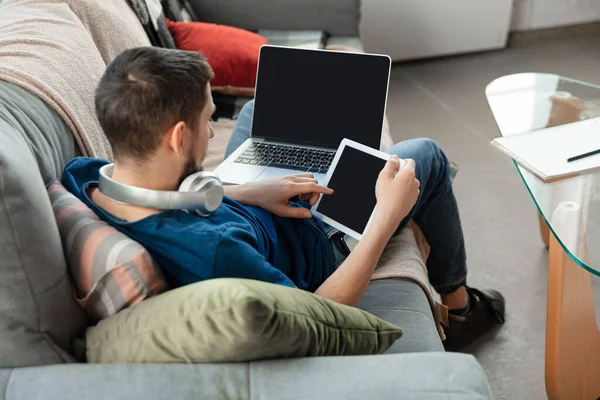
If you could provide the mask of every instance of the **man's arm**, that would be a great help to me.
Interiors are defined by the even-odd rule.
[[[243,204],[248,205],[257,206],[269,211],[280,217],[295,218],[310,218],[312,215],[310,211],[304,208],[291,207],[288,200],[298,195],[301,201],[309,201],[310,205],[314,205],[318,199],[320,194],[332,194],[333,190],[320,185],[313,175],[309,173],[287,176],[280,178],[248,183],[247,184],[232,186],[225,186],[224,190],[225,195]]]
[[[415,179],[414,160],[407,160],[399,173],[400,160],[394,155],[386,164],[379,176],[376,187],[377,207],[372,223],[360,242],[344,262],[314,293],[318,295],[346,305],[356,305],[364,293],[370,281],[372,274],[385,246],[400,223],[414,205],[419,194],[419,182]],[[260,206],[282,217],[307,218],[311,216],[310,210],[288,207],[288,199],[297,195],[305,195],[313,206],[318,199],[319,194],[332,194],[331,190],[318,184],[311,174],[301,174],[279,179],[226,187],[225,194],[243,204]]]
[[[369,283],[373,272],[386,244],[389,240],[399,222],[396,224],[381,220],[380,216],[385,213],[380,212],[375,217],[368,231],[342,265],[316,290],[316,294],[343,304],[354,305],[360,300]],[[245,185],[225,186],[225,194],[243,204],[255,204],[256,200],[251,196],[260,196],[262,191],[255,191],[253,184]],[[268,190],[270,186],[264,186],[260,189]],[[284,182],[273,182],[274,185],[279,185]],[[305,212],[308,210],[298,209],[296,211]]]
[[[378,261],[385,247],[392,234],[378,227],[374,227],[368,231],[343,263],[314,293],[318,295],[335,301],[339,303],[354,306],[358,303],[360,299],[366,290]]]
[[[415,179],[414,160],[406,160],[406,163],[399,172],[395,174],[400,165],[398,158],[393,158],[388,162],[378,178],[376,190],[377,206],[373,220],[368,230],[355,248],[344,262],[314,293],[343,304],[354,306],[358,303],[368,286],[374,270],[385,246],[397,228],[403,218],[406,217],[418,198],[420,182]]]
[[[243,194],[248,184],[243,184],[239,185],[228,185],[224,186],[224,195],[233,199],[243,204],[246,204],[243,200]]]

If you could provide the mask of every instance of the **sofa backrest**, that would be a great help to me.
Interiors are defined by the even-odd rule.
[[[348,36],[355,37],[359,36],[360,4],[362,0],[205,0],[188,0],[200,21],[236,26],[248,30],[270,29],[277,30],[323,30],[334,36]]]
[[[59,176],[66,162],[76,154],[73,138],[61,118],[48,106],[35,96],[15,85],[0,81],[0,368],[49,364],[74,361],[69,352],[71,338],[81,332],[86,324],[84,313],[75,302],[69,280],[59,234],[44,183]]]
[[[69,115],[59,105],[70,100],[94,118],[94,90],[108,61],[127,48],[150,45],[141,25],[125,0],[68,0],[64,3],[52,2],[26,2],[14,0],[0,0],[0,36],[8,30],[15,36],[0,45],[0,65],[0,368],[52,364],[75,361],[71,351],[73,339],[84,332],[87,322],[83,311],[75,301],[58,230],[46,188],[51,180],[59,178],[66,163],[78,154],[71,130],[63,118]],[[61,25],[71,30],[77,40],[60,40],[60,44],[73,43],[69,46],[50,46],[52,18],[72,18],[70,23]],[[44,102],[32,93],[37,86],[30,82],[61,83],[47,91]],[[33,64],[25,75],[12,60]],[[28,20],[48,23],[39,31],[26,24]],[[43,58],[36,50],[31,38],[44,47]],[[27,57],[18,58],[23,52],[18,40],[27,44]],[[10,21],[18,11],[18,27]],[[57,58],[69,61],[56,67]],[[52,102],[53,96],[63,96],[62,101]],[[75,91],[75,99],[63,97]],[[55,8],[63,14],[50,15]],[[41,14],[35,14],[35,7],[42,8]],[[52,75],[52,79],[46,79],[45,74]]]

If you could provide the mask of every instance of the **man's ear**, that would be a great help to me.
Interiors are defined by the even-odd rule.
[[[185,122],[181,121],[171,127],[167,133],[165,140],[168,147],[179,156],[183,154],[183,145],[184,133],[186,126]]]

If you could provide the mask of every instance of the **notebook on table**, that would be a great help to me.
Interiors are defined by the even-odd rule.
[[[521,134],[496,138],[491,142],[492,146],[498,149],[510,157],[521,166],[529,171],[545,182],[551,182],[571,177],[590,170],[600,169],[600,153],[571,162],[566,161],[570,158],[600,149],[600,118],[594,118],[569,124],[552,127]]]

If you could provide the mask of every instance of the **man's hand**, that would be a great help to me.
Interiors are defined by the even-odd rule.
[[[377,205],[373,221],[365,235],[346,259],[336,270],[314,293],[340,303],[353,306],[357,305],[368,286],[374,270],[387,242],[404,217],[406,217],[418,198],[420,183],[415,177],[415,161],[408,159],[400,166],[401,161],[394,155],[381,172],[377,181],[376,190]]]
[[[417,201],[420,191],[420,183],[415,177],[415,162],[411,159],[404,160],[404,165],[400,167],[401,162],[397,156],[392,156],[381,172],[377,181],[376,190],[377,205],[372,226],[377,226],[391,235],[397,228],[400,223],[408,214]]]
[[[314,205],[318,199],[320,194],[330,195],[334,191],[324,186],[319,185],[313,174],[307,173],[295,175],[255,182],[237,186],[229,186],[225,187],[225,194],[243,204],[257,206],[269,211],[276,215],[281,217],[298,218],[309,218],[313,215],[310,211],[304,208],[290,207],[288,203],[291,198],[298,196],[303,201],[309,201],[310,205]]]

